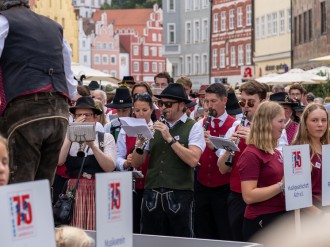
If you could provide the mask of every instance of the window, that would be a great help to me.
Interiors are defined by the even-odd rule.
[[[271,20],[272,22],[271,17],[271,16],[269,13],[267,16],[267,33],[269,37],[272,33],[272,25]]]
[[[158,68],[159,66],[159,70],[157,71],[162,72],[163,70],[163,64],[161,63],[159,63]]]
[[[153,57],[157,56],[157,47],[153,47],[152,46],[151,51]]]
[[[109,44],[109,49],[112,50],[114,49],[113,44],[111,41]]]
[[[100,64],[100,55],[94,55],[94,64]]]
[[[175,0],[168,0],[168,12],[175,12]]]
[[[192,1],[194,0],[185,0],[185,9],[186,11],[190,11],[192,8]],[[183,0],[179,0],[181,1]]]
[[[220,68],[225,68],[225,48],[221,48],[220,51]]]
[[[272,32],[275,36],[277,33],[277,14],[276,12],[272,14],[272,20],[273,18],[272,23],[273,21],[272,26]]]
[[[194,42],[196,43],[200,42],[200,23],[199,21],[195,21],[194,24]]]
[[[242,65],[244,64],[243,57],[244,56],[243,45],[239,45],[238,48],[238,65]]]
[[[246,44],[246,64],[249,65],[251,64],[251,44]]]
[[[186,73],[187,75],[191,75],[192,69],[192,65],[191,56],[186,56]]]
[[[116,77],[116,71],[111,71],[110,74],[114,77]]]
[[[173,23],[169,23],[168,26],[168,43],[172,44],[175,43],[176,39],[175,41],[175,24]]]
[[[326,3],[325,1],[320,3],[321,5],[321,34],[327,33],[326,32],[327,28],[326,15]]]
[[[255,28],[256,26],[255,32],[256,38],[259,38],[260,34],[259,18],[260,17],[256,18],[255,23]]]
[[[86,41],[84,39],[82,42],[82,47],[85,48],[86,46]]]
[[[186,43],[189,44],[191,43],[192,32],[191,29],[191,24],[190,22],[186,22],[186,38],[185,36],[186,40]]]
[[[138,46],[134,46],[133,49],[133,55],[137,56],[139,52],[138,51]]]
[[[296,17],[298,16],[294,17],[294,42],[296,46],[299,42],[298,27],[299,29],[298,24],[298,17]]]
[[[149,72],[149,62],[144,62],[144,72]]]
[[[288,32],[291,32],[292,25],[291,14],[291,9],[289,9],[287,10],[288,22]]]
[[[303,37],[302,36],[303,34],[302,23],[303,25],[302,20],[302,15],[299,15],[298,19],[299,23],[299,30],[298,28],[299,36],[299,43],[302,43],[303,41]]]
[[[194,58],[194,74],[196,75],[200,73],[199,68],[200,68],[200,64],[199,55],[195,55]]]
[[[236,66],[236,47],[235,46],[231,46],[231,66]]]
[[[251,26],[252,15],[252,11],[251,4],[250,4],[246,6],[246,24],[247,26]]]
[[[201,73],[203,74],[207,74],[208,72],[208,58],[207,54],[203,54],[202,61],[202,69]]]
[[[148,46],[144,46],[144,56],[149,56],[149,47]]]
[[[111,58],[111,64],[116,64],[116,56],[111,56],[110,60]]]
[[[307,42],[308,38],[308,15],[307,17],[308,12],[307,11],[303,13],[303,17],[304,25],[303,34],[304,42]]]
[[[209,30],[208,32],[209,28],[208,23],[208,19],[203,19],[202,26],[203,24],[202,29],[202,42],[207,41],[208,39],[208,34]]]
[[[162,47],[159,47],[159,56],[163,56],[163,51]]]
[[[194,0],[194,10],[196,10],[200,8],[200,0]]]
[[[284,31],[285,27],[285,19],[284,12],[283,10],[279,12],[280,22],[280,28],[279,33],[284,33],[285,29]]]
[[[209,0],[202,0],[202,6],[203,8],[207,8],[209,5]]]
[[[99,49],[100,51],[101,47],[101,42],[97,42],[97,49]]]
[[[84,55],[83,58],[84,63],[87,63],[87,55]]]
[[[152,35],[152,41],[155,42],[157,41],[157,35],[158,34],[154,33]]]
[[[229,29],[234,29],[234,9],[230,9],[232,10],[229,10]]]
[[[107,43],[103,43],[103,48],[104,50],[107,49]]]
[[[312,38],[313,32],[312,33],[313,29],[313,28],[312,24],[313,26],[312,15],[312,11],[311,8],[308,12],[309,24],[309,29],[308,27],[309,31],[309,37],[311,41],[313,37]]]
[[[154,62],[152,64],[152,72],[155,72],[156,74],[157,70],[157,64],[158,63]]]
[[[213,32],[217,32],[218,30],[218,15],[216,12],[213,16]]]
[[[243,17],[242,7],[238,7],[237,10],[237,27],[242,27],[242,23]]]
[[[221,31],[226,31],[226,11],[222,11],[221,14]]]
[[[139,63],[138,62],[134,62],[133,67],[134,72],[139,72]]]
[[[261,37],[264,37],[266,33],[265,32],[265,18],[263,15],[261,18]]]
[[[102,64],[108,64],[108,56],[106,55],[102,55]]]
[[[216,68],[217,66],[217,49],[215,49],[217,48],[213,49],[212,60],[212,68]]]

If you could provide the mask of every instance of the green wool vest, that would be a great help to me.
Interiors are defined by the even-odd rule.
[[[153,139],[150,140],[150,158],[149,165],[146,177],[146,182],[145,189],[153,189],[162,187],[167,189],[188,190],[193,190],[194,174],[194,169],[182,161],[175,153],[172,148],[163,138],[160,132],[156,131]],[[188,149],[188,141],[190,130],[196,122],[188,117],[186,122],[179,121],[169,130],[172,136],[182,145]],[[179,140],[175,138],[179,136]]]

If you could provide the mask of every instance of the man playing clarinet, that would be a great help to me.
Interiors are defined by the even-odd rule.
[[[219,83],[216,83],[209,86],[205,92],[205,103],[209,113],[207,117],[198,122],[204,126],[204,136],[207,146],[202,155],[200,161],[200,166],[197,167],[196,171],[195,196],[196,203],[195,220],[195,229],[196,237],[201,238],[213,239],[230,240],[230,235],[227,210],[227,199],[229,192],[229,174],[222,175],[217,166],[217,157],[216,152],[218,151],[209,140],[209,136],[224,136],[227,131],[234,123],[236,119],[228,115],[226,111],[227,95],[228,97],[227,91],[223,84]]]
[[[194,169],[197,165],[201,155],[205,148],[205,141],[203,137],[203,130],[200,124],[187,117],[185,110],[185,104],[190,103],[182,85],[175,83],[169,85],[158,95],[154,95],[159,99],[158,104],[165,119],[165,123],[158,121],[152,126],[155,130],[154,136],[144,150],[144,153],[140,154],[134,149],[132,157],[132,161],[131,166],[137,168],[142,164],[149,152],[150,155],[149,166],[147,171],[145,189],[141,209],[141,233],[145,234],[190,237],[194,237],[193,224],[194,200],[193,188],[194,182]],[[142,143],[138,142],[136,146],[140,147]]]

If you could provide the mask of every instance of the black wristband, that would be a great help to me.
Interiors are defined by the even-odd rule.
[[[167,143],[171,146],[175,143],[177,142],[175,138],[174,138],[170,141],[172,142]]]

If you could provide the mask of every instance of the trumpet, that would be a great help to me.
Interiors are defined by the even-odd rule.
[[[225,163],[225,165],[226,165],[230,167],[234,166],[233,165],[233,159],[235,155],[235,151],[231,151],[230,154],[230,155]],[[244,126],[244,123],[247,117],[247,112],[244,112],[240,123],[239,127]],[[237,138],[235,142],[236,145],[238,145],[240,141],[240,137],[237,137]]]
[[[150,138],[146,138],[145,140],[140,147],[137,147],[136,150],[137,154],[142,155],[144,152],[145,147],[146,147],[150,140]],[[165,124],[166,122],[164,114],[162,114],[159,119],[158,121],[163,123]],[[138,136],[139,139],[141,139],[144,137],[142,136]],[[153,128],[152,131],[154,135],[155,130]]]

